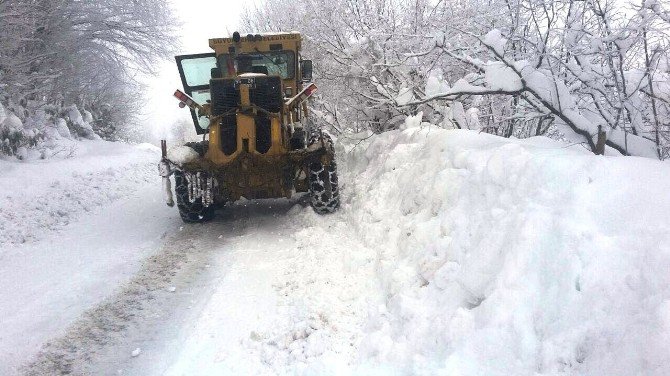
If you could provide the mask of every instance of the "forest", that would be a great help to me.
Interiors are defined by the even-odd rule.
[[[254,32],[296,30],[304,34],[306,55],[315,61],[317,81],[321,95],[314,105],[321,123],[337,133],[370,130],[378,133],[397,128],[406,117],[421,113],[424,121],[438,127],[472,129],[505,137],[547,136],[583,146],[602,155],[606,145],[622,154],[668,159],[670,151],[670,113],[668,43],[670,13],[662,1],[561,0],[557,1],[471,0],[441,1],[417,0],[314,0],[306,1],[268,0],[248,7],[240,22],[241,29]],[[143,136],[133,116],[143,89],[134,77],[141,73],[151,73],[156,62],[174,55],[177,26],[171,19],[169,6],[162,0],[107,0],[103,2],[4,0],[0,3],[0,100],[5,118],[0,133],[3,154],[16,155],[18,150],[63,134],[75,137],[100,137],[111,140],[138,140]]]
[[[29,149],[41,149],[40,157],[48,157],[51,152],[49,142],[59,138],[77,138],[140,141],[142,128],[136,122],[139,101],[143,98],[142,88],[137,78],[140,74],[153,72],[155,64],[162,59],[171,58],[175,51],[175,26],[168,6],[164,0],[108,0],[91,2],[72,0],[1,0],[0,5],[0,113],[0,153],[26,157]]]

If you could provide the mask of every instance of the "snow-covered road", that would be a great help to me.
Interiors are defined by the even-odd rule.
[[[48,340],[61,336],[86,310],[93,309],[137,273],[143,260],[154,253],[166,236],[181,225],[177,215],[166,207],[160,198],[161,190],[154,184],[156,151],[144,145],[137,147],[97,141],[80,143],[74,157],[27,163],[0,161],[0,288],[0,375],[16,374],[19,367],[37,353]]]
[[[242,202],[222,210],[216,220],[205,225],[182,225],[174,208],[164,206],[155,170],[156,152],[144,146],[136,148],[100,143],[86,146],[76,158],[48,162],[49,173],[29,175],[35,181],[27,192],[14,193],[11,187],[24,178],[25,170],[40,169],[44,162],[19,166],[6,162],[3,185],[7,193],[5,217],[16,217],[17,195],[27,201],[36,198],[45,205],[34,205],[21,217],[30,219],[26,227],[5,220],[7,231],[2,251],[2,329],[0,333],[1,374],[28,373],[122,374],[269,373],[298,368],[311,358],[323,359],[331,368],[345,366],[354,354],[370,299],[378,299],[373,270],[374,253],[358,243],[341,215],[321,217],[312,212],[304,198]],[[70,181],[72,177],[85,176],[85,184]],[[67,199],[49,201],[51,194]],[[64,215],[69,219],[62,224],[56,219]],[[109,175],[118,179],[99,179]],[[138,347],[141,354],[132,356]]]
[[[369,300],[377,296],[376,289],[367,282],[375,280],[371,272],[373,254],[355,242],[341,237],[344,224],[334,217],[331,226],[309,225],[322,221],[300,202],[284,200],[269,200],[238,204],[225,210],[217,220],[204,226],[195,226],[180,235],[198,239],[196,247],[206,256],[198,258],[199,266],[190,265],[198,274],[171,284],[176,288],[172,296],[180,296],[171,312],[140,319],[142,328],[158,328],[144,338],[129,337],[107,350],[95,373],[188,375],[193,374],[273,374],[299,368],[313,358],[328,363],[327,370],[346,366],[354,354],[355,345],[359,342]],[[357,260],[346,260],[347,249],[357,249],[359,256]],[[181,271],[174,277],[179,281],[190,272]],[[132,350],[141,348],[141,355],[132,359]],[[161,301],[152,307],[166,306]],[[355,271],[351,265],[361,265]]]
[[[126,285],[72,325],[61,339],[49,345],[30,367],[28,373],[40,374],[58,370],[73,370],[86,374],[159,374],[178,375],[201,374],[273,374],[291,369],[300,370],[312,359],[319,359],[319,370],[346,368],[360,339],[368,304],[379,296],[374,276],[374,253],[357,243],[354,236],[343,237],[347,232],[346,223],[336,216],[328,216],[327,226],[301,199],[245,202],[226,208],[215,221],[205,225],[185,226],[174,236],[170,236],[162,247]],[[140,355],[133,357],[133,351],[140,348]],[[349,259],[353,249],[356,258]]]
[[[3,246],[4,267],[0,349],[5,373],[21,372],[31,374],[56,373],[146,375],[297,374],[631,374],[662,375],[670,373],[670,272],[670,168],[668,164],[639,158],[597,157],[543,138],[518,141],[464,131],[449,131],[423,126],[409,118],[406,129],[380,135],[348,151],[339,150],[343,201],[341,211],[324,217],[314,214],[303,199],[239,202],[222,210],[211,224],[182,225],[174,209],[164,208],[158,192],[159,180],[138,179],[136,191],[85,213],[78,210],[75,221],[18,245]],[[126,154],[151,153],[140,148]]]

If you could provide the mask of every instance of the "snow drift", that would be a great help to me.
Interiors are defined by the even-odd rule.
[[[358,369],[392,369],[411,374],[553,374],[562,372],[584,374],[670,374],[670,339],[670,196],[670,165],[636,157],[601,157],[543,138],[511,140],[469,131],[447,130],[418,125],[418,119],[409,118],[406,129],[375,136],[366,149],[359,146],[348,152],[342,215],[367,246],[378,250],[377,273],[384,289],[385,303],[372,308],[359,350]]]
[[[296,205],[284,215],[247,219],[250,232],[222,240],[221,262],[213,269],[223,271],[213,295],[195,321],[189,324],[183,348],[166,374],[278,374],[507,375],[566,374],[669,375],[670,311],[670,224],[666,217],[670,211],[670,165],[657,161],[631,157],[597,157],[579,147],[570,147],[543,137],[517,141],[465,130],[444,130],[420,121],[419,116],[407,119],[404,129],[372,136],[365,145],[357,140],[337,153],[341,168],[342,210],[330,216],[317,216],[310,208]]]

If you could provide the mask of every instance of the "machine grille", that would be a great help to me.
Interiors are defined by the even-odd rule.
[[[213,116],[220,115],[231,111],[239,106],[240,100],[240,96],[239,91],[236,87],[234,79],[210,79],[211,107]]]
[[[250,90],[250,102],[262,108],[267,111],[275,113],[280,112],[283,104],[283,96],[281,86],[281,78],[278,76],[268,76],[262,77],[255,77],[255,85]]]

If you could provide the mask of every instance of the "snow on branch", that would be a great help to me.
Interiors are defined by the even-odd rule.
[[[581,143],[594,152],[602,152],[601,143],[625,154],[670,158],[670,63],[670,40],[666,31],[669,17],[660,0],[641,0],[633,6],[602,0],[549,0],[435,2],[402,0],[382,1],[313,0],[303,5],[284,0],[263,0],[255,11],[246,13],[243,23],[249,30],[277,30],[288,27],[301,30],[305,36],[305,54],[315,60],[315,77],[323,83],[319,100],[321,113],[327,113],[326,108],[337,108],[338,130],[370,129],[378,132],[401,127],[406,117],[422,113],[425,121],[444,127],[474,128],[506,137],[527,137],[543,135]],[[279,9],[283,17],[275,17]]]

